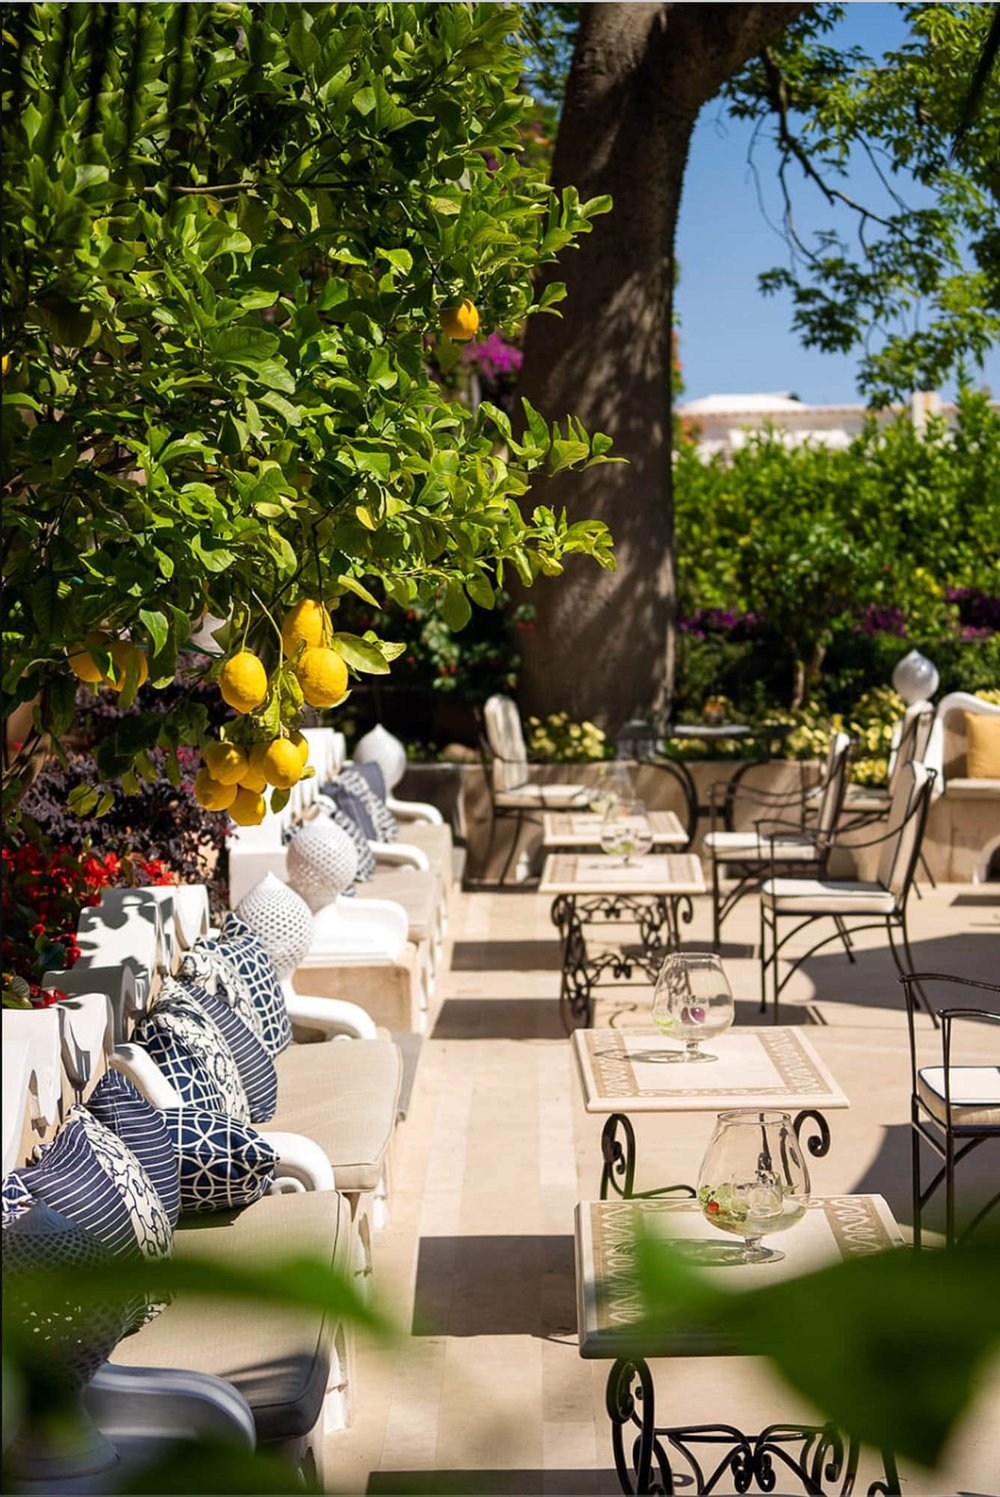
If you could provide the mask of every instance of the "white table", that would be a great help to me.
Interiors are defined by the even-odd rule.
[[[635,1134],[629,1114],[754,1109],[777,1109],[795,1114],[794,1126],[801,1143],[815,1159],[829,1152],[830,1134],[824,1112],[848,1108],[850,1102],[800,1029],[791,1026],[737,1027],[704,1043],[706,1052],[718,1057],[714,1062],[688,1063],[676,1059],[685,1047],[654,1028],[582,1029],[573,1032],[572,1044],[586,1112],[606,1116],[601,1142],[603,1164],[600,1191],[602,1201],[612,1194],[633,1198],[636,1153]],[[801,1132],[807,1125],[816,1131],[804,1140]],[[690,1187],[666,1187],[691,1193]]]
[[[765,1266],[732,1264],[725,1247],[738,1241],[712,1228],[694,1203],[658,1200],[584,1202],[576,1207],[575,1232],[579,1351],[583,1358],[612,1360],[606,1395],[616,1467],[623,1492],[670,1492],[676,1489],[700,1493],[711,1491],[721,1478],[741,1472],[749,1479],[737,1490],[745,1490],[762,1475],[784,1493],[793,1478],[814,1493],[817,1473],[843,1494],[852,1490],[858,1455],[856,1444],[844,1440],[837,1460],[837,1431],[830,1426],[771,1424],[752,1435],[725,1423],[681,1427],[657,1425],[651,1358],[746,1355],[749,1348],[735,1345],[706,1330],[644,1321],[642,1299],[634,1268],[634,1246],[638,1231],[683,1243],[686,1259],[694,1251],[718,1262],[699,1271],[734,1293],[775,1283],[830,1264],[893,1249],[903,1240],[884,1198],[874,1195],[849,1195],[814,1199],[799,1224],[774,1239],[786,1257]],[[884,1492],[900,1492],[892,1453],[883,1452]]]
[[[599,813],[570,811],[566,812],[546,812],[543,817],[542,845],[547,851],[592,849],[600,847],[600,834],[604,819]],[[654,848],[686,848],[689,838],[679,819],[673,811],[649,811],[646,818],[652,831]]]
[[[707,892],[699,857],[686,853],[653,853],[624,862],[621,858],[598,854],[566,852],[550,854],[545,860],[538,892],[554,896],[550,914],[564,944],[559,1005],[567,1031],[592,1022],[592,993],[596,986],[630,979],[637,970],[654,982],[666,953],[680,944],[680,925],[693,919],[692,897]],[[588,955],[585,926],[637,924],[641,943],[637,949],[605,951],[593,956]]]

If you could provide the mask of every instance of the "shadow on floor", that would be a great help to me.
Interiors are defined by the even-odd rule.
[[[561,947],[554,930],[551,938],[535,940],[458,941],[454,943],[451,965],[452,971],[558,971],[561,966]]]
[[[412,1331],[414,1335],[482,1336],[501,1335],[576,1337],[574,1238],[570,1235],[422,1237],[419,1245]]]
[[[884,1195],[898,1223],[909,1227],[914,1225],[910,1173],[911,1149],[909,1124],[897,1124],[885,1128],[882,1146],[866,1171],[850,1187],[851,1193],[870,1193]],[[1000,1144],[990,1139],[961,1161],[956,1168],[956,1211],[959,1224],[972,1221],[977,1213],[996,1192],[1000,1154]],[[943,1234],[945,1227],[945,1195],[942,1183],[922,1211],[922,1226],[926,1232]],[[922,1190],[927,1188],[942,1163],[928,1146],[923,1145],[921,1152],[921,1174]],[[994,1223],[1000,1222],[1000,1206],[991,1216]]]
[[[622,1494],[615,1471],[611,1468],[604,1470],[492,1470],[384,1471],[371,1473],[367,1489],[369,1497],[397,1494],[401,1497],[460,1497],[503,1497],[507,1494],[516,1497],[520,1494],[543,1494],[547,1497],[601,1497],[605,1494]]]
[[[541,1039],[566,1040],[557,999],[511,999],[475,998],[471,999],[448,999],[443,1002],[431,1036],[435,1040]]]
[[[886,938],[880,948],[857,951],[854,965],[849,963],[842,947],[831,945],[830,950],[807,959],[799,970],[814,984],[814,1001],[822,1002],[846,999],[850,1004],[868,1008],[891,1009],[906,1014],[903,992]],[[996,981],[1000,948],[1000,927],[992,930],[974,929],[924,940],[910,940],[915,971],[946,973],[984,981]],[[964,989],[962,1006],[994,1008],[996,1003],[979,1002],[997,995],[967,994]],[[793,1005],[785,1003],[783,994],[781,1023],[792,1022]],[[910,931],[919,927],[919,909],[910,904]],[[817,925],[816,938],[823,933]]]

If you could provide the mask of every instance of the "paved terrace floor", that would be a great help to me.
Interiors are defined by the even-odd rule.
[[[380,1297],[406,1334],[388,1353],[359,1347],[359,1391],[351,1428],[330,1438],[328,1469],[338,1491],[379,1493],[617,1493],[603,1393],[608,1364],[582,1362],[576,1348],[572,1231],[575,1204],[598,1195],[600,1119],[583,1113],[572,1058],[557,1011],[558,951],[545,900],[534,893],[481,893],[457,896],[452,920],[453,955],[438,1014],[424,1046],[410,1114],[397,1136],[394,1219],[376,1242]],[[881,1192],[907,1232],[909,1224],[908,1054],[901,988],[878,936],[861,936],[856,967],[834,948],[793,979],[781,1020],[808,1025],[808,1035],[850,1098],[851,1110],[829,1114],[833,1140],[828,1157],[811,1165],[816,1193]],[[760,1360],[732,1358],[654,1362],[659,1415],[675,1423],[722,1419],[753,1430],[777,1418],[811,1417]],[[946,885],[910,905],[918,967],[995,979],[1000,971],[1000,890]],[[904,1470],[905,1493],[1000,1492],[1000,1366],[984,1373],[975,1406],[937,1475]],[[638,1188],[695,1175],[714,1120],[709,1114],[638,1118]],[[737,1022],[757,1023],[756,902],[750,898],[727,923],[724,953],[738,1002]],[[598,1006],[596,1024],[642,1022],[651,990],[638,987],[634,1012],[622,991]],[[999,1169],[995,1150],[986,1146],[966,1166],[964,1185],[981,1194]],[[686,941],[692,950],[708,944],[708,907],[702,899]],[[937,1044],[926,1022],[921,1034],[930,1058]]]

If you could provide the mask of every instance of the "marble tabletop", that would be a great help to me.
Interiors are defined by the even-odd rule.
[[[631,859],[627,865],[617,856],[566,852],[550,854],[545,861],[539,886],[539,893],[553,895],[566,894],[583,896],[593,894],[618,895],[676,896],[702,894],[706,889],[700,858],[692,854],[654,853]]]
[[[599,813],[585,812],[547,812],[543,817],[542,845],[547,849],[593,848],[600,845],[600,833],[604,818]],[[684,847],[688,841],[687,832],[673,811],[649,811],[646,816],[653,834],[654,847]]]

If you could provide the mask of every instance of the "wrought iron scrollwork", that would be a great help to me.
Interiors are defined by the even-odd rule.
[[[555,896],[550,915],[563,943],[563,955],[560,1000],[566,1031],[592,1024],[592,990],[606,982],[629,981],[638,971],[654,982],[667,952],[679,945],[681,924],[690,924],[694,915],[693,901],[688,895],[635,896],[618,894],[599,895],[583,899],[568,893]],[[634,948],[606,951],[593,956],[588,955],[585,928],[589,925],[632,923],[638,926],[641,944]]]
[[[804,1146],[813,1158],[823,1158],[828,1154],[830,1146],[830,1130],[825,1116],[816,1109],[807,1109],[799,1112],[794,1119],[793,1126],[800,1145]],[[803,1131],[807,1124],[815,1127],[816,1131],[803,1140]]]
[[[725,1478],[731,1481],[737,1493],[784,1491],[790,1478],[812,1497],[852,1497],[856,1485],[860,1453],[857,1441],[844,1436],[833,1424],[815,1425],[772,1424],[752,1435],[724,1423],[672,1427],[656,1426],[653,1382],[647,1364],[640,1358],[616,1360],[609,1375],[606,1397],[616,1469],[623,1493],[673,1493],[677,1482],[702,1497],[714,1492]],[[900,1486],[892,1453],[882,1452],[883,1477],[867,1486],[868,1497],[898,1497]],[[627,1449],[626,1433],[630,1425],[636,1431]]]

